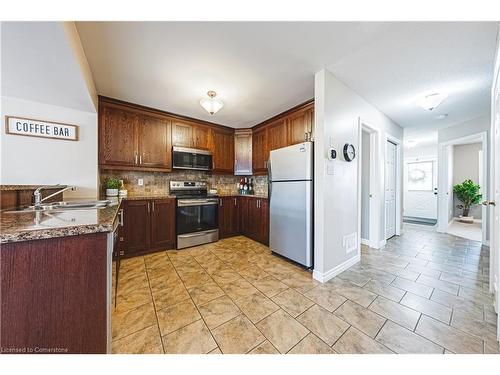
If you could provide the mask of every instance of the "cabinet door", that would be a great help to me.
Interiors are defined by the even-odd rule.
[[[123,232],[123,244],[122,248],[124,252],[124,256],[129,256],[138,253],[146,252],[149,248],[150,244],[150,202],[146,200],[130,200],[124,202],[124,206],[123,219],[124,223]]]
[[[104,165],[127,166],[135,166],[137,162],[137,116],[134,112],[129,112],[120,108],[101,105],[99,117],[99,164]]]
[[[139,153],[139,163],[140,167],[157,168],[167,171],[171,171],[171,125],[166,120],[148,116],[140,116],[139,119],[138,133]]]
[[[229,204],[231,205],[230,224],[230,231],[231,235],[238,235],[240,231],[240,211],[239,202],[237,197],[231,197]]]
[[[308,133],[312,131],[312,114],[313,110],[311,108],[307,108],[296,112],[287,117],[288,137],[287,145],[291,145],[299,143],[304,142]]]
[[[240,132],[236,131],[234,137],[234,175],[252,175],[252,135],[251,131]]]
[[[240,232],[245,235],[249,235],[249,198],[243,197],[238,197],[239,208],[240,224]]]
[[[151,201],[151,249],[158,249],[162,248],[169,249],[174,247],[175,239],[175,199],[163,199]]]
[[[266,199],[260,199],[260,205],[259,203],[260,211],[260,225],[259,242],[264,243],[262,244],[268,245],[269,243],[269,209],[268,200]]]
[[[186,147],[193,147],[193,127],[190,123],[184,122],[177,120],[172,120],[172,142],[173,146]]]
[[[267,147],[267,128],[261,128],[252,133],[252,151],[253,159],[252,157],[253,167],[253,172],[256,174],[263,174],[267,173],[268,148]]]
[[[213,156],[213,171],[215,172],[228,173],[232,174],[234,170],[234,141],[232,132],[216,129],[212,129],[212,138],[211,145]]]
[[[260,229],[261,225],[260,221],[261,219],[259,203],[259,199],[255,198],[249,198],[248,209],[248,236],[254,240],[259,241],[260,237]]]
[[[207,150],[208,148],[209,128],[201,126],[193,126],[193,147],[199,149],[203,149]]]
[[[268,151],[270,151],[281,148],[287,146],[287,132],[286,123],[284,119],[282,119],[267,125],[267,135]],[[266,157],[266,162],[268,159]]]
[[[219,200],[218,214],[219,230],[219,237],[224,238],[230,236],[231,234],[230,222],[231,218],[231,204],[230,197],[220,197]]]

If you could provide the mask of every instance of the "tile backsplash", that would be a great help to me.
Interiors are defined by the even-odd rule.
[[[175,171],[170,173],[156,172],[129,171],[113,170],[100,170],[100,191],[104,192],[106,188],[102,185],[107,177],[114,177],[123,180],[124,187],[130,195],[157,194],[169,194],[169,180],[206,181],[211,189],[217,189],[219,194],[237,194],[237,185],[241,177],[232,175],[218,175],[197,171]],[[254,182],[255,194],[262,195],[267,195],[267,189],[268,180],[267,176],[254,176]],[[138,186],[138,179],[143,179],[144,186]]]

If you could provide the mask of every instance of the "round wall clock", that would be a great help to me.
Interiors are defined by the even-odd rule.
[[[351,162],[355,158],[356,154],[354,146],[352,144],[346,143],[344,146],[343,150],[343,154],[345,159],[347,162]]]

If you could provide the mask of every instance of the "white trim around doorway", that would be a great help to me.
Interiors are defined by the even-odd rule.
[[[447,186],[448,166],[447,147],[475,142],[482,142],[482,151],[483,161],[482,169],[484,184],[483,182],[482,191],[483,197],[489,197],[489,187],[487,181],[489,164],[488,159],[488,141],[487,132],[485,131],[440,143],[438,145],[438,220],[437,231],[443,233],[447,233],[450,222],[448,220],[448,213],[450,209],[449,204],[448,196],[445,194],[448,188]],[[489,241],[487,241],[487,227],[490,221],[487,212],[487,207],[482,205],[482,244],[489,247]]]
[[[379,149],[380,135],[380,131],[365,121],[360,117],[358,121],[358,182],[358,242],[373,248],[380,249],[380,240],[379,236],[380,230],[380,201],[381,197],[377,182],[380,181]],[[361,204],[362,199],[361,194],[362,162],[362,131],[368,132],[370,137],[370,175],[369,179],[370,187],[370,197],[369,238],[365,239],[361,238],[361,217],[362,213]]]

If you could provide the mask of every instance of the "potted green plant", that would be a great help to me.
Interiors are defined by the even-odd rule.
[[[463,213],[460,217],[460,221],[471,223],[473,222],[473,216],[469,216],[469,212],[472,205],[478,204],[482,198],[482,194],[479,194],[480,186],[472,181],[473,180],[467,179],[462,184],[458,184],[453,187],[453,191],[456,195],[458,200],[463,203],[456,206],[458,207],[456,208],[463,209]]]
[[[116,178],[111,177],[107,177],[105,181],[106,191],[106,196],[114,197],[118,196],[118,192],[122,184],[120,180]]]

